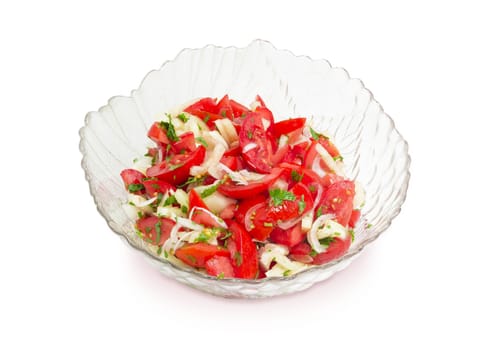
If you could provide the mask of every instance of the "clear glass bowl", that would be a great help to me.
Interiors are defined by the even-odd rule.
[[[164,274],[190,286],[215,295],[230,297],[260,298],[301,291],[345,268],[362,250],[386,229],[399,212],[405,199],[410,175],[409,171],[410,161],[407,143],[395,128],[392,120],[358,78],[353,80],[343,68],[334,68],[325,60],[315,60],[305,56],[297,56],[289,51],[276,49],[270,42],[255,40],[246,48],[209,46],[199,49],[185,49],[172,61],[165,62],[161,68],[148,73],[137,90],[133,90],[130,97],[118,96],[112,98],[96,112],[89,112],[80,131],[80,149],[83,155],[82,165],[98,210],[108,223],[109,227],[133,247],[141,252]],[[165,112],[176,111],[179,106],[194,99],[207,96],[220,97],[227,93],[238,102],[249,103],[259,93],[277,118],[304,116],[312,120],[313,127],[331,136],[343,155],[348,176],[360,182],[366,190],[366,200],[361,219],[355,230],[355,240],[346,254],[339,259],[289,277],[254,280],[227,279],[219,280],[196,271],[175,266],[155,254],[156,248],[146,244],[134,233],[134,223],[121,207],[127,196],[119,174],[121,170],[132,166],[132,160],[143,155],[149,143],[146,133],[150,125]]]

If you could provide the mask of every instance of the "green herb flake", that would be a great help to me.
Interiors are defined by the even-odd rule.
[[[165,131],[166,131],[166,135],[170,141],[175,142],[180,140],[176,133],[175,129],[171,121],[171,115],[167,114],[167,116],[169,120],[169,122],[165,122],[163,121],[159,122],[159,127]]]
[[[225,275],[224,276],[224,272],[220,272],[217,276],[217,279],[222,280],[220,279],[224,279]]]
[[[223,118],[227,118],[226,111],[227,110],[222,110],[221,109],[220,114]]]
[[[366,226],[366,229],[368,229],[372,227],[372,224],[368,223]]]
[[[333,157],[334,162],[335,161],[343,161],[343,157],[341,155],[337,155],[339,156]]]
[[[252,139],[253,138],[253,134],[252,131],[247,131],[247,135],[248,139]]]
[[[143,212],[142,211],[138,211],[137,214],[139,218],[143,218],[144,216]]]
[[[353,242],[355,238],[355,233],[353,229],[349,229],[348,231],[351,236],[351,241]]]
[[[291,173],[291,179],[295,182],[300,182],[302,179],[303,178],[303,174],[301,174],[295,170],[292,170]]]
[[[233,258],[235,259],[236,266],[239,267],[242,265],[242,255],[237,251],[236,251]]]
[[[146,229],[145,230],[148,235],[151,231],[152,229],[152,228],[148,226],[144,228]]]
[[[203,230],[199,235],[194,241],[194,242],[199,243],[197,242],[205,243],[209,241],[210,237],[210,235],[206,234]]]
[[[205,198],[211,195],[217,191],[218,187],[222,184],[223,184],[223,181],[220,181],[215,184],[205,189],[200,193],[200,197],[203,198]]]
[[[167,251],[165,249],[164,254],[165,258],[169,258],[167,257],[169,256]]]
[[[269,190],[269,193],[272,200],[274,206],[278,206],[282,204],[284,200],[290,201],[294,201],[296,198],[294,194],[291,192],[277,188],[275,189]]]
[[[185,214],[189,213],[188,212],[188,207],[184,205],[182,206],[181,207],[181,212]]]
[[[320,217],[323,213],[323,208],[324,206],[323,205],[319,207],[316,212],[316,218]]]
[[[168,206],[178,203],[175,196],[173,195],[172,195],[167,198],[166,199],[164,203],[164,206]]]
[[[183,166],[185,164],[181,163],[183,164],[172,164],[168,166],[168,168],[171,172],[172,171]]]
[[[158,184],[154,183],[152,183],[151,186],[153,189],[158,190],[160,189],[160,186]]]
[[[205,124],[206,123],[210,120],[210,115],[207,113],[204,118],[203,120]]]
[[[156,243],[159,243],[161,238],[161,227],[162,223],[160,220],[153,226],[155,226],[156,236]]]
[[[318,133],[314,131],[314,129],[310,127],[310,131],[311,135],[314,140],[318,141],[321,135],[321,134]]]
[[[138,158],[134,158],[133,161],[133,163],[136,163],[140,160]]]
[[[299,214],[301,214],[305,211],[306,205],[306,203],[304,199],[304,194],[303,196],[302,194],[301,199],[298,203],[298,207],[299,211],[298,209]]]
[[[290,270],[286,270],[283,272],[283,276],[286,277],[290,275],[291,273],[291,271]]]
[[[310,192],[315,193],[315,192],[317,189],[315,185],[309,185],[308,188]]]
[[[182,188],[190,184],[194,183],[199,184],[204,181],[204,177],[195,177],[191,176],[182,184],[177,186],[177,187]]]
[[[132,193],[134,193],[144,189],[144,185],[142,184],[129,184],[128,187],[128,191]]]
[[[196,256],[189,255],[187,253],[186,257],[187,261],[188,259],[190,263],[191,261],[191,264],[195,265],[197,261],[198,260],[194,257]]]
[[[330,236],[319,240],[320,244],[328,246],[330,246],[330,245],[335,239],[335,237]]]
[[[315,257],[318,253],[314,250],[311,250],[309,254],[311,257]]]
[[[159,246],[156,253],[158,256],[161,255],[162,251],[162,246]]]
[[[207,148],[208,146],[208,144],[202,136],[198,136],[200,137],[196,137],[195,140],[200,143],[205,147]]]
[[[273,227],[273,223],[269,222],[264,222],[263,225],[265,227]]]
[[[224,241],[232,236],[232,232],[228,230],[226,230],[224,234],[224,235],[220,238]]]
[[[131,206],[135,206],[134,207],[136,206],[134,202],[130,201],[127,203]]]
[[[190,119],[183,113],[181,113],[177,115],[177,118],[181,120],[181,121],[185,123]]]

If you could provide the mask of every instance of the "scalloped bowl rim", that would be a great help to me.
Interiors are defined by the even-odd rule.
[[[90,192],[98,211],[105,220],[109,228],[129,245],[136,250],[142,253],[153,262],[161,264],[166,264],[175,270],[189,273],[197,277],[213,281],[219,281],[222,283],[257,285],[267,284],[271,281],[289,281],[315,270],[324,270],[343,262],[359,255],[365,247],[377,239],[383,232],[387,230],[396,216],[400,213],[402,206],[406,199],[410,178],[410,168],[411,160],[408,143],[401,134],[395,127],[394,121],[384,110],[380,103],[375,99],[373,94],[364,84],[360,79],[351,77],[345,68],[339,67],[333,67],[327,59],[314,59],[307,55],[296,55],[292,51],[285,49],[277,49],[273,44],[266,40],[256,39],[246,47],[228,46],[222,46],[209,44],[201,48],[185,48],[180,51],[174,59],[165,61],[160,68],[149,71],[141,81],[138,88],[131,90],[130,96],[120,95],[116,95],[109,98],[107,104],[100,107],[97,112],[101,112],[106,107],[110,105],[113,100],[120,98],[133,98],[142,88],[149,76],[155,72],[163,70],[166,65],[177,60],[184,52],[193,51],[199,51],[210,47],[218,49],[244,49],[256,43],[270,45],[274,50],[287,53],[296,58],[303,58],[313,62],[315,61],[324,62],[328,65],[329,69],[335,69],[342,70],[348,80],[356,81],[360,83],[363,90],[369,93],[371,100],[377,103],[379,110],[383,113],[383,118],[387,118],[391,122],[392,128],[403,142],[406,155],[406,171],[401,190],[402,194],[394,210],[384,225],[373,235],[360,242],[358,249],[326,264],[313,266],[290,276],[282,277],[268,277],[261,279],[255,280],[235,278],[226,278],[219,280],[216,277],[207,275],[197,270],[179,267],[167,260],[160,259],[132,243],[124,233],[116,230],[110,225],[110,221],[105,214],[98,203],[93,189],[90,175],[86,163],[87,153],[83,143],[83,130],[89,125],[92,114],[96,111],[91,111],[86,114],[84,121],[84,126],[80,128],[79,133],[80,140],[79,145],[79,149],[82,155],[81,165],[85,173],[85,178],[89,185]]]

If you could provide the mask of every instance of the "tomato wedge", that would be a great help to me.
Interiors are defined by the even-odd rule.
[[[167,132],[162,126],[160,122],[154,122],[148,132],[148,137],[154,141],[158,143],[168,144],[171,142],[170,141],[167,136]]]
[[[318,254],[313,257],[313,264],[320,265],[329,262],[338,258],[344,255],[344,253],[348,250],[351,243],[351,237],[349,234],[344,240],[335,236],[334,240],[330,244],[325,252]]]
[[[273,230],[275,224],[273,218],[271,218],[269,208],[267,202],[263,202],[265,203],[258,204],[252,212],[251,211],[250,217],[245,217],[245,228],[253,238],[259,241],[265,241],[269,236]]]
[[[188,154],[181,154],[175,155],[168,161],[164,161],[147,169],[146,175],[149,177],[156,177],[161,180],[172,184],[177,185],[187,180],[192,166],[201,164],[204,160],[206,151],[204,147],[200,145],[192,152]]]
[[[187,132],[185,133],[184,133],[180,136],[178,141],[173,142],[171,145],[174,152],[177,153],[191,152],[195,150],[196,148],[195,138],[193,132]]]
[[[279,168],[274,168],[270,174],[264,176],[261,180],[249,182],[249,185],[243,185],[235,184],[230,181],[223,184],[218,187],[218,191],[224,195],[233,198],[237,199],[241,199],[249,197],[254,196],[262,192],[267,190],[270,185],[283,173],[283,169]]]
[[[209,210],[209,209],[205,203],[202,199],[200,195],[195,189],[191,189],[189,193],[189,208],[190,212],[194,207],[197,207]]]
[[[277,227],[271,233],[269,238],[272,242],[284,245],[290,248],[295,246],[302,242],[306,236],[306,234],[302,232],[301,223],[298,223],[291,228],[287,230],[283,230]]]
[[[260,114],[255,112],[251,112],[244,118],[239,135],[240,145],[242,149],[242,155],[244,159],[250,167],[260,173],[270,173],[272,168],[272,159],[273,150],[272,145],[274,142],[273,140],[266,131],[262,120],[264,120]]]
[[[222,227],[221,222],[222,224],[223,220],[213,214],[208,210],[204,210],[204,208],[199,207],[195,207],[191,216],[190,219],[196,223],[202,225],[206,227]]]
[[[134,169],[124,169],[120,174],[121,177],[125,185],[125,189],[132,193],[137,194],[142,194],[144,188],[142,184],[144,177],[145,177],[143,173]],[[135,185],[136,186],[131,186],[131,185]]]
[[[294,119],[289,119],[280,121],[276,123],[274,123],[273,128],[273,133],[276,138],[278,138],[282,135],[286,135],[298,129],[302,129],[305,124],[306,120],[306,118],[292,118]]]
[[[160,180],[148,179],[147,179],[142,182],[145,188],[146,193],[150,197],[154,197],[159,193],[165,194],[166,193],[170,190],[174,190],[176,188],[175,187],[166,182]]]
[[[228,250],[219,246],[209,244],[200,242],[198,243],[187,244],[176,250],[175,254],[177,258],[181,260],[185,263],[191,266],[195,267],[204,268],[208,260],[216,256],[229,257],[230,254]]]
[[[355,189],[354,182],[348,180],[344,180],[331,184],[324,192],[320,203],[318,206],[317,213],[322,214],[331,213],[335,215],[335,220],[343,226],[347,226],[351,217],[353,209],[353,201],[355,193]]]
[[[227,240],[227,247],[230,253],[235,277],[247,279],[253,279],[257,277],[259,269],[256,247],[250,236],[241,225],[234,221],[229,220],[228,225],[229,229],[233,235]]]
[[[221,278],[230,278],[234,277],[234,272],[232,264],[230,258],[225,256],[216,255],[206,261],[205,265],[206,271],[209,275],[214,276]]]
[[[149,243],[155,245],[163,245],[165,241],[169,238],[171,231],[176,222],[168,218],[153,216],[146,216],[138,219],[136,223],[137,228],[141,233],[144,240]]]
[[[361,211],[356,209],[354,210],[352,210],[352,211],[349,222],[348,223],[349,227],[354,228],[359,220],[359,219],[361,215]]]

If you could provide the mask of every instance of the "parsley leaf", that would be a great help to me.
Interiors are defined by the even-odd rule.
[[[207,243],[209,240],[210,238],[211,237],[204,232],[201,232],[198,237],[194,240],[194,242],[198,242]]]
[[[343,157],[341,155],[337,155],[339,156],[333,157],[334,162],[335,161],[343,161]]]
[[[225,182],[223,181],[218,181],[217,183],[203,190],[200,195],[201,198],[205,198],[211,195],[216,192],[219,186]]]
[[[217,276],[217,279],[223,279],[225,277],[224,272],[220,272]]]
[[[210,115],[207,113],[203,120],[205,124],[206,123],[210,120]]]
[[[318,133],[310,127],[310,131],[311,135],[314,140],[318,141],[321,135],[321,134]]]
[[[355,233],[353,229],[349,229],[348,233],[349,232],[351,236],[351,241],[353,242],[355,238]]]
[[[164,206],[167,206],[172,205],[177,203],[176,197],[173,195],[172,195],[167,198],[166,199],[164,203]]]
[[[237,267],[241,266],[242,262],[242,256],[237,250],[234,254],[233,259],[234,257],[235,261]]]
[[[296,182],[300,182],[302,179],[304,174],[301,174],[295,170],[292,170],[291,173],[291,179]]]
[[[162,129],[166,131],[166,135],[170,141],[175,142],[180,140],[176,133],[175,129],[171,121],[171,117],[168,113],[167,115],[169,120],[169,122],[160,121],[159,125]]]
[[[134,193],[144,189],[144,185],[142,184],[129,184],[128,187],[128,191],[132,193]]]
[[[177,186],[177,187],[182,188],[190,184],[195,183],[199,184],[200,183],[204,181],[204,177],[195,177],[191,176],[182,184]]]
[[[284,200],[293,201],[296,199],[295,195],[291,192],[277,188],[275,189],[269,190],[269,193],[272,200],[274,206],[278,206],[282,204]]]
[[[320,244],[328,246],[335,240],[335,237],[330,236],[319,240]]]
[[[174,170],[183,166],[185,164],[181,163],[183,164],[170,164],[168,167],[168,168],[170,171]]]
[[[247,135],[248,139],[252,139],[253,135],[252,131],[247,131]]]
[[[302,214],[304,211],[306,207],[306,203],[304,199],[304,194],[303,196],[302,194],[301,199],[298,203],[298,207],[299,211],[298,209],[299,214]]]
[[[186,123],[189,119],[184,113],[180,113],[182,114],[177,115],[177,118],[181,120],[182,122]]]

